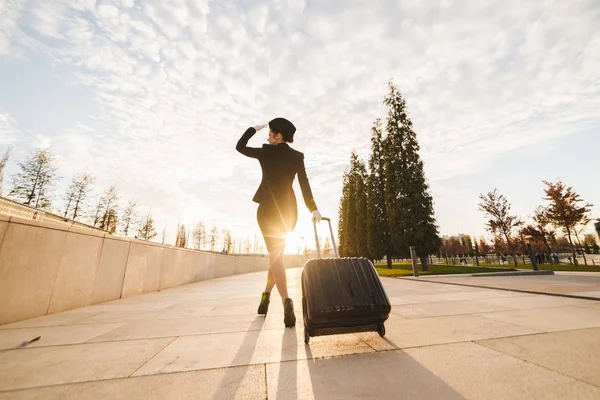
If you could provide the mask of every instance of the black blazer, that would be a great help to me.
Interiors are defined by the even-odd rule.
[[[247,146],[248,141],[256,132],[255,128],[249,127],[239,140],[236,146],[237,151],[249,157],[258,159],[262,170],[262,179],[260,185],[253,198],[254,202],[260,203],[273,201],[280,207],[290,210],[290,208],[296,209],[296,200],[292,185],[297,173],[302,193],[306,206],[311,212],[317,209],[306,173],[304,161],[304,154],[291,148],[286,142],[275,145],[263,144],[262,148],[253,148]]]

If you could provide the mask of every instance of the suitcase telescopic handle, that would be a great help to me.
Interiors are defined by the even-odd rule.
[[[336,258],[339,258],[339,256],[336,244],[334,235],[330,218],[324,217],[321,218],[321,219],[328,222],[329,226],[330,236],[331,234],[332,245],[334,252]],[[319,258],[323,258],[321,256],[321,251],[320,246],[317,229],[317,223],[313,221],[313,225],[315,237],[316,245],[318,256]]]

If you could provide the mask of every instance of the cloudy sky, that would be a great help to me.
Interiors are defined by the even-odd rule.
[[[261,178],[258,163],[235,152],[235,143],[246,128],[282,115],[297,125],[294,147],[306,154],[307,171],[321,214],[337,217],[342,175],[353,149],[367,160],[371,123],[387,113],[382,103],[387,81],[393,77],[406,99],[419,140],[442,234],[483,234],[483,216],[477,209],[478,195],[497,187],[513,204],[513,209],[525,217],[542,201],[543,180],[564,180],[595,206],[594,217],[600,217],[600,29],[600,4],[597,0],[549,1],[461,1],[375,0],[371,1],[247,0],[1,0],[0,5],[0,151],[13,144],[14,152],[6,171],[8,184],[17,164],[34,148],[50,146],[59,158],[62,180],[56,191],[56,205],[73,174],[89,170],[96,178],[96,194],[114,183],[123,200],[137,200],[143,213],[150,209],[161,227],[166,225],[172,238],[177,223],[203,222],[229,228],[238,236],[251,236],[258,232],[251,198]],[[297,235],[310,235],[309,215],[301,200]],[[267,132],[261,131],[250,143],[256,147],[265,142]]]

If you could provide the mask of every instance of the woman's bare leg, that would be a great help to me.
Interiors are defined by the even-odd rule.
[[[270,293],[272,290],[275,284],[275,281],[271,272],[271,270],[269,267],[268,274],[265,290],[266,293]]]
[[[282,300],[283,301],[288,298],[287,283],[286,274],[283,263],[283,249],[281,250],[269,252],[269,256],[270,266],[269,273],[272,277],[280,295]],[[267,281],[267,289],[269,284]]]

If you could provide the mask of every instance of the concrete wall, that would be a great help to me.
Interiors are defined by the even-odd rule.
[[[0,325],[43,315],[200,281],[232,275],[268,270],[268,256],[242,256],[207,253],[114,236],[77,227],[57,223],[36,221],[0,215]],[[286,256],[286,267],[301,267],[307,259],[302,256]]]

